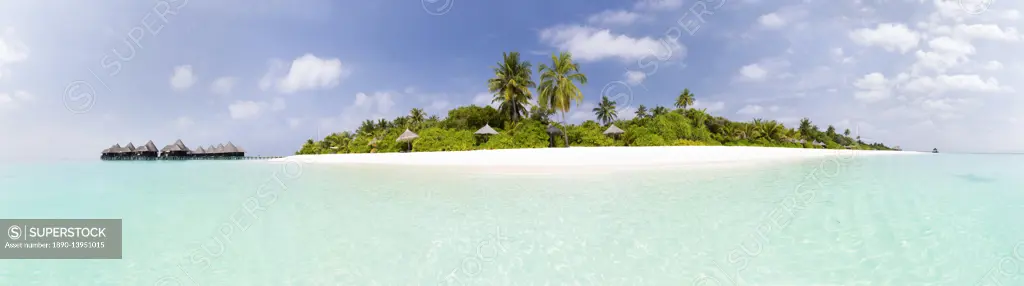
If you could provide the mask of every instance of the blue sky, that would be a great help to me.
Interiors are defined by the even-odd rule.
[[[983,0],[686,1],[675,0],[593,1],[495,1],[425,0],[421,1],[229,0],[117,1],[96,4],[77,1],[0,1],[0,130],[0,158],[95,158],[99,151],[115,143],[154,141],[161,146],[179,138],[191,145],[208,145],[232,141],[254,154],[288,155],[309,138],[355,128],[361,120],[406,114],[414,106],[438,115],[457,105],[489,103],[485,83],[502,52],[519,51],[535,65],[550,61],[551,52],[572,51],[591,81],[583,87],[586,102],[568,116],[573,123],[592,118],[591,107],[603,94],[615,98],[620,106],[620,116],[628,118],[638,105],[668,105],[684,87],[696,93],[699,107],[735,120],[774,119],[791,126],[806,115],[823,129],[830,124],[857,132],[864,138],[914,149],[993,152],[1024,151],[1024,100],[1017,95],[1016,79],[1021,78],[1021,13],[1024,3]]]

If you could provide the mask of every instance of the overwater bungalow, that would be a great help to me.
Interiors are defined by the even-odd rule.
[[[166,146],[160,150],[161,152],[160,157],[180,158],[184,158],[188,156],[190,151],[184,143],[179,139],[172,144]]]
[[[224,147],[222,151],[224,156],[229,157],[244,157],[244,151],[239,148],[229,141]]]
[[[138,157],[145,158],[149,159],[158,157],[159,151],[154,143],[150,139],[145,145],[141,146],[135,150],[134,155]]]
[[[177,160],[200,159],[229,159],[233,160],[246,159],[267,159],[276,157],[245,157],[245,150],[229,142],[215,146],[211,145],[207,148],[199,147],[194,150],[190,150],[180,139],[158,150],[156,146],[151,140],[144,145],[137,147],[130,143],[123,147],[117,143],[108,148],[104,149],[101,153],[101,160]]]
[[[201,146],[193,150],[192,149],[191,156],[194,158],[207,158],[209,154],[207,154],[206,150]]]

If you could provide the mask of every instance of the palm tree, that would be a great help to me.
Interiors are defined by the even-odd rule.
[[[610,101],[607,96],[603,96],[597,107],[593,109],[593,111],[597,117],[597,119],[606,125],[613,121],[617,118],[617,113],[614,101]]]
[[[662,106],[656,106],[656,107],[652,109],[652,115],[653,117],[657,117],[657,116],[666,114],[670,111],[668,109]]]
[[[643,119],[649,116],[647,108],[643,105],[639,105],[635,113],[637,119],[638,118]]]
[[[532,65],[527,61],[521,61],[519,52],[512,52],[510,53],[503,53],[503,61],[497,63],[497,66],[493,68],[495,74],[494,78],[488,79],[488,90],[495,95],[491,103],[495,102],[499,103],[499,112],[507,116],[510,121],[514,122],[518,121],[525,116],[527,110],[526,106],[532,98],[532,94],[530,89],[536,86],[532,78]]]
[[[803,139],[811,140],[815,134],[816,127],[814,127],[809,119],[805,117],[801,119],[798,129],[803,137]]]
[[[845,136],[849,137],[851,133],[849,129],[845,129],[844,134]]]
[[[570,53],[564,52],[559,54],[551,56],[552,64],[550,67],[542,63],[537,70],[540,74],[541,82],[538,87],[539,98],[538,99],[538,104],[551,110],[555,110],[560,111],[562,118],[562,125],[565,126],[565,115],[570,109],[573,102],[578,106],[583,99],[583,94],[574,83],[587,84],[587,77],[581,73],[579,64],[573,61]],[[563,128],[562,132],[567,146],[569,146],[567,132]]]
[[[414,127],[417,127],[426,119],[426,115],[423,109],[417,108],[413,108],[410,112],[409,119]]]
[[[680,109],[684,109],[694,104],[694,96],[688,89],[684,89],[680,94],[675,102],[675,106]]]
[[[706,113],[706,109],[688,109],[685,114],[688,118],[692,120],[693,126],[698,127],[706,127],[707,122],[710,117],[710,115]]]
[[[779,141],[785,137],[784,133],[786,129],[783,125],[774,120],[765,121],[760,124],[758,130],[762,137],[770,140]]]

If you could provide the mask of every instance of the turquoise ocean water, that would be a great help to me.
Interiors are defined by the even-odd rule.
[[[121,218],[125,226],[123,260],[0,260],[0,285],[803,285],[1024,285],[1024,155],[928,155],[916,156],[840,157],[749,167],[617,171],[612,173],[520,176],[481,173],[465,169],[353,167],[257,162],[74,162],[0,164],[0,218]]]

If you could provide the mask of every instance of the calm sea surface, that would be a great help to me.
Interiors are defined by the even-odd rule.
[[[930,154],[910,156],[838,157],[755,167],[618,171],[613,173],[515,176],[456,170],[401,168],[356,168],[295,163],[243,162],[70,162],[0,165],[0,218],[121,218],[125,228],[122,260],[0,260],[0,285],[586,285],[1024,285],[1024,156]]]

